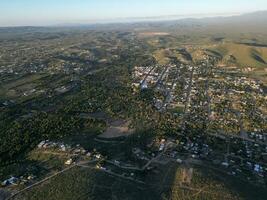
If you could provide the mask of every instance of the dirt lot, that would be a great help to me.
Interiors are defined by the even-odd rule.
[[[117,120],[112,122],[111,122],[109,127],[107,129],[103,134],[99,135],[100,138],[114,138],[119,137],[128,136],[132,134],[133,134],[134,130],[129,128],[130,122],[129,122],[122,120]]]
[[[164,36],[171,35],[169,33],[165,32],[142,32],[140,33],[139,34],[139,35],[144,37],[155,36]]]

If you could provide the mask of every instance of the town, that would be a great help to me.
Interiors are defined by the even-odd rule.
[[[0,28],[0,200],[45,200],[91,199],[167,200],[194,199],[261,200],[267,198],[267,81],[266,77],[267,49],[266,31],[264,26],[254,30],[247,25],[238,31],[234,31],[232,25],[210,25],[211,21],[204,19],[202,21],[188,21],[152,22],[65,27],[28,27]],[[255,21],[250,27],[259,26]]]
[[[266,124],[265,108],[256,106],[266,99],[262,86],[258,81],[246,77],[240,72],[233,72],[217,64],[219,59],[208,54],[196,64],[180,63],[163,66],[142,66],[133,68],[132,79],[133,95],[144,92],[151,91],[153,98],[150,102],[159,113],[169,113],[176,118],[181,128],[175,135],[158,137],[157,139],[149,139],[145,145],[132,147],[129,151],[131,155],[127,157],[115,154],[111,155],[106,155],[100,151],[96,150],[98,145],[89,150],[84,148],[79,144],[72,145],[46,140],[42,141],[37,145],[35,154],[49,154],[63,156],[62,164],[59,171],[43,179],[34,174],[26,174],[19,176],[14,176],[2,181],[2,186],[11,190],[23,186],[21,191],[13,193],[13,197],[59,174],[66,172],[74,167],[99,170],[118,178],[146,185],[146,179],[164,166],[175,163],[181,166],[197,166],[213,168],[225,174],[247,180],[256,185],[266,184],[267,170],[267,133],[264,132]],[[113,143],[118,141],[108,140],[98,137],[97,143]],[[55,89],[59,93],[64,93],[73,86]],[[203,131],[197,135],[191,134],[189,130],[196,130]],[[192,182],[188,176],[185,183]],[[84,119],[87,115],[81,115]],[[192,167],[190,173],[194,172]]]

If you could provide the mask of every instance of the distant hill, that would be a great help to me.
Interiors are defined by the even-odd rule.
[[[224,32],[229,30],[233,31],[238,30],[240,34],[240,32],[249,32],[247,31],[267,33],[267,11],[257,11],[259,12],[248,13],[240,15],[233,14],[232,16],[226,16],[208,17],[204,15],[196,15],[189,17],[184,16],[180,15],[174,16],[168,16],[140,18],[133,18],[112,20],[108,21],[109,20],[98,22],[89,22],[65,24],[59,24],[54,26],[44,27],[43,26],[41,30],[44,28],[52,28],[48,31],[54,31],[55,26],[59,29],[73,28],[78,29],[78,28],[89,29],[114,29],[118,30],[133,29],[173,29],[178,28],[182,30],[190,31],[191,30],[195,31],[194,27],[200,29],[202,28],[207,29],[211,29]],[[0,33],[9,31],[11,32],[15,31],[19,31],[22,27],[10,28],[0,28]],[[33,31],[36,29],[41,27],[23,27],[22,31],[29,30]]]
[[[215,30],[225,32],[230,30],[231,31],[238,31],[239,33],[244,32],[256,32],[267,33],[267,11],[258,11],[260,12],[256,12],[239,15],[223,17],[216,17],[194,18],[188,18],[177,20],[166,22],[157,22],[165,26],[167,25],[172,27],[175,25],[181,27],[195,27]]]
[[[249,13],[241,15],[228,16],[218,17],[202,17],[204,18],[195,17],[178,19],[174,19],[174,16],[170,17],[163,17],[147,18],[137,19],[135,20],[131,19],[130,22],[126,20],[122,20],[121,22],[103,24],[83,25],[96,29],[100,29],[133,30],[143,30],[147,29],[154,30],[164,30],[177,31],[177,29],[185,34],[189,33],[191,31],[195,32],[197,31],[202,32],[207,31],[211,33],[238,33],[236,34],[245,33],[260,33],[267,34],[267,11],[258,11],[260,12]],[[176,18],[182,18],[179,16]]]
[[[267,48],[265,47],[249,46],[251,45],[232,43],[226,43],[224,44],[220,44],[213,48],[211,49],[213,50],[221,56],[224,62],[230,64],[230,63],[239,65],[244,66],[256,67],[259,68],[267,66]]]

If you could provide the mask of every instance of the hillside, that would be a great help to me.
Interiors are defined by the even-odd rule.
[[[215,48],[210,49],[214,50],[219,53],[222,57],[224,62],[227,63],[231,63],[236,64],[240,66],[244,66],[257,67],[262,68],[266,66],[267,58],[267,48],[265,47],[261,47],[251,46],[244,44],[228,43],[224,43],[216,46]]]

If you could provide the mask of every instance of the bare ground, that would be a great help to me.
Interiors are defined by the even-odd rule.
[[[164,36],[171,35],[169,33],[165,32],[142,32],[140,33],[139,34],[139,35],[144,37],[153,36]]]
[[[125,121],[121,120],[118,120],[111,122],[110,125],[105,132],[98,136],[101,138],[115,138],[119,137],[128,136],[132,134],[133,134],[134,130],[129,128],[130,122]]]

